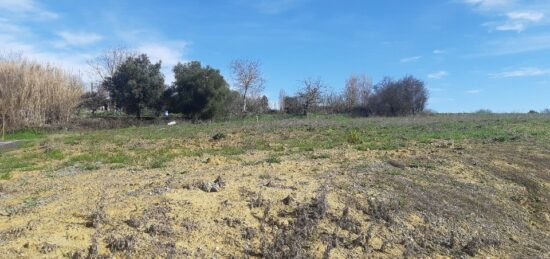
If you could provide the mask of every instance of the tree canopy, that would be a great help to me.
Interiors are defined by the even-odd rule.
[[[209,67],[211,66],[202,67],[201,63],[197,61],[193,61],[184,64],[178,63],[173,69],[176,79],[173,85],[169,90],[169,95],[168,106],[172,112],[182,113],[193,119],[209,119],[218,116],[224,115],[226,111],[225,107],[229,103],[230,90],[227,83],[219,70]]]
[[[143,54],[136,57],[128,57],[125,62],[120,65],[112,77],[108,77],[104,82],[104,86],[109,92],[112,99],[115,103],[117,107],[122,108],[129,114],[134,114],[140,117],[144,108],[154,108],[157,104],[165,88],[164,83],[164,77],[160,70],[161,68],[161,62],[154,64],[151,63],[147,55]]]

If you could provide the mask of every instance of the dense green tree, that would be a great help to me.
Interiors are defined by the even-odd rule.
[[[193,61],[184,64],[178,63],[173,69],[176,79],[173,85],[168,91],[170,96],[169,107],[172,112],[182,113],[193,119],[208,119],[227,114],[230,97],[230,90],[227,83],[221,74],[219,70],[209,67],[211,66],[202,67],[201,63],[197,61]]]
[[[135,114],[139,119],[144,108],[155,108],[158,104],[160,98],[165,88],[164,83],[164,77],[160,70],[161,68],[161,62],[154,64],[151,63],[147,55],[143,54],[135,57],[128,57],[125,62],[120,65],[112,76],[105,79],[104,86],[109,92],[112,99],[115,103],[117,107],[122,108],[129,114]]]

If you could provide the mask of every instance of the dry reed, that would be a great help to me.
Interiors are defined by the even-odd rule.
[[[2,124],[5,124],[6,130],[13,130],[25,128],[31,128],[42,127],[48,124],[63,123],[67,123],[75,108],[78,104],[83,90],[83,85],[79,77],[72,75],[59,68],[48,65],[44,65],[21,58],[0,58],[0,113],[3,118]]]

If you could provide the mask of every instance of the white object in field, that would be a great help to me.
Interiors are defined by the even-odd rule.
[[[167,124],[169,126],[171,126],[176,125],[176,121],[172,121]]]

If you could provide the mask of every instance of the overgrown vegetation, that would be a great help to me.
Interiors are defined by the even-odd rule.
[[[2,57],[0,60],[0,119],[6,130],[14,130],[28,128],[42,127],[48,124],[67,123],[72,114],[74,109],[78,106],[83,89],[82,83],[78,77],[53,66],[40,64],[26,60],[22,58],[10,58]]]

